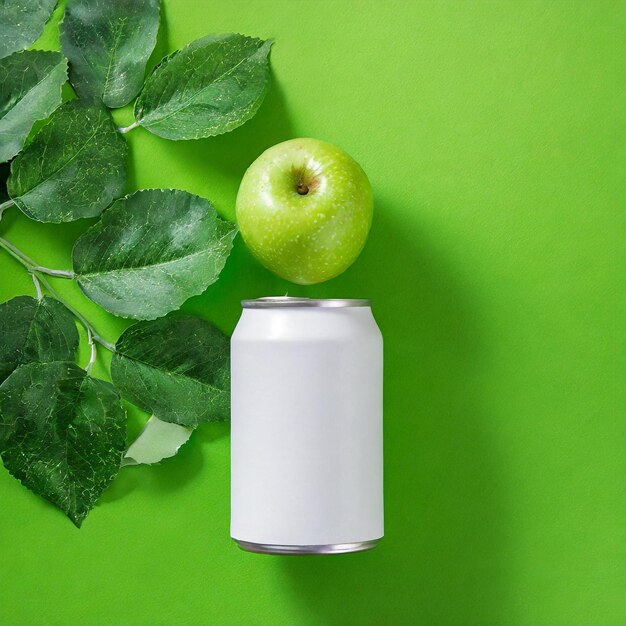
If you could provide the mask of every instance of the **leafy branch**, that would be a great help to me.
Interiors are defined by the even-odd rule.
[[[21,264],[33,280],[36,297],[20,296],[0,305],[0,453],[7,470],[29,488],[57,505],[79,526],[122,465],[126,417],[120,401],[125,399],[153,415],[124,463],[156,461],[175,452],[196,425],[229,417],[229,339],[201,318],[173,313],[191,296],[199,294],[218,279],[231,250],[237,227],[221,219],[210,201],[179,189],[142,189],[124,196],[128,150],[125,135],[139,126],[161,137],[178,140],[218,135],[235,129],[256,114],[268,89],[270,41],[234,34],[206,36],[165,57],[144,82],[145,67],[156,43],[160,17],[159,0],[110,1],[68,0],[60,30],[61,51],[23,50],[37,39],[56,2],[39,0],[37,10],[15,12],[18,3],[0,4],[0,138],[0,163],[12,160],[0,213],[13,206],[36,222],[56,223],[99,217],[74,243],[71,269],[51,269],[38,263],[2,236],[0,248]],[[48,278],[74,280],[84,295],[112,314],[140,320],[126,330],[114,345],[101,336],[90,321],[57,291]],[[111,384],[91,377],[99,345],[112,352]],[[108,109],[124,106],[135,99],[135,121],[126,127],[115,126]],[[76,322],[84,327],[90,354],[84,370],[75,364],[79,341]],[[78,98],[62,103],[62,89],[68,74]],[[33,135],[32,128],[40,119],[45,121]]]
[[[72,272],[65,272],[61,270],[53,270],[37,265],[34,261],[15,246],[0,236],[0,247],[6,251],[26,269],[33,279],[37,295],[37,299],[41,301],[43,297],[42,292],[42,286],[52,296],[58,301],[62,303],[67,310],[79,321],[84,328],[88,336],[89,344],[93,346],[94,342],[98,343],[111,352],[115,352],[115,346],[101,337],[96,331],[91,323],[76,309],[63,298],[41,274],[43,273],[55,276],[69,277],[73,277]]]

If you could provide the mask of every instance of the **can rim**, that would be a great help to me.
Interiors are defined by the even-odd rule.
[[[317,299],[305,297],[299,297],[279,296],[277,297],[263,297],[255,299],[242,300],[241,304],[244,309],[261,308],[331,308],[354,307],[370,307],[371,303],[369,299]]]

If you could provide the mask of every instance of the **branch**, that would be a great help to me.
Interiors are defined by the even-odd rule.
[[[97,348],[96,344],[93,339],[93,335],[91,329],[87,328],[88,343],[91,349],[90,356],[88,363],[85,369],[88,375],[90,374],[93,366],[95,362],[97,353]]]
[[[10,207],[14,204],[14,201],[10,199],[10,200],[7,201],[3,203],[0,203],[0,219],[2,219],[2,216],[5,210]]]
[[[75,274],[71,271],[61,270],[52,269],[41,266],[34,266],[33,270],[38,272],[57,277],[71,279],[75,278]]]
[[[111,352],[115,352],[115,346],[101,337],[96,331],[93,326],[81,313],[65,300],[60,295],[43,276],[38,276],[41,283],[51,295],[65,305],[76,318],[81,322],[87,333],[91,332],[93,341],[97,342]]]
[[[117,127],[117,131],[121,134],[125,134],[129,132],[135,128],[139,126],[139,123],[136,121],[126,127]]]
[[[115,345],[107,341],[96,332],[93,326],[83,315],[64,299],[59,294],[42,274],[45,272],[31,259],[15,246],[5,239],[0,237],[0,246],[24,267],[49,293],[63,304],[81,323],[84,327],[89,336],[91,334],[92,339],[110,351],[115,353]],[[73,273],[71,276],[61,276],[65,278],[73,277]],[[60,276],[56,272],[53,276]]]
[[[43,298],[43,295],[41,287],[41,284],[37,276],[34,272],[30,272],[30,275],[33,281],[36,291],[38,301],[40,301],[40,303]]]

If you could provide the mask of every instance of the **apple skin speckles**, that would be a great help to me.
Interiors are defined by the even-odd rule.
[[[373,198],[371,186],[365,173],[356,161],[341,149],[322,141],[308,138],[299,138],[280,143],[266,150],[249,168],[242,179],[236,202],[236,215],[239,228],[245,242],[256,258],[266,267],[280,277],[299,284],[313,284],[326,281],[342,273],[353,263],[360,253],[367,239],[371,225],[373,210]]]

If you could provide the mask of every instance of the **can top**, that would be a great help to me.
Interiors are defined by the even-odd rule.
[[[255,308],[298,308],[302,307],[311,308],[319,307],[328,308],[353,307],[369,307],[371,303],[369,299],[316,299],[304,297],[297,297],[282,296],[278,297],[265,297],[241,301],[242,307],[246,309]]]

